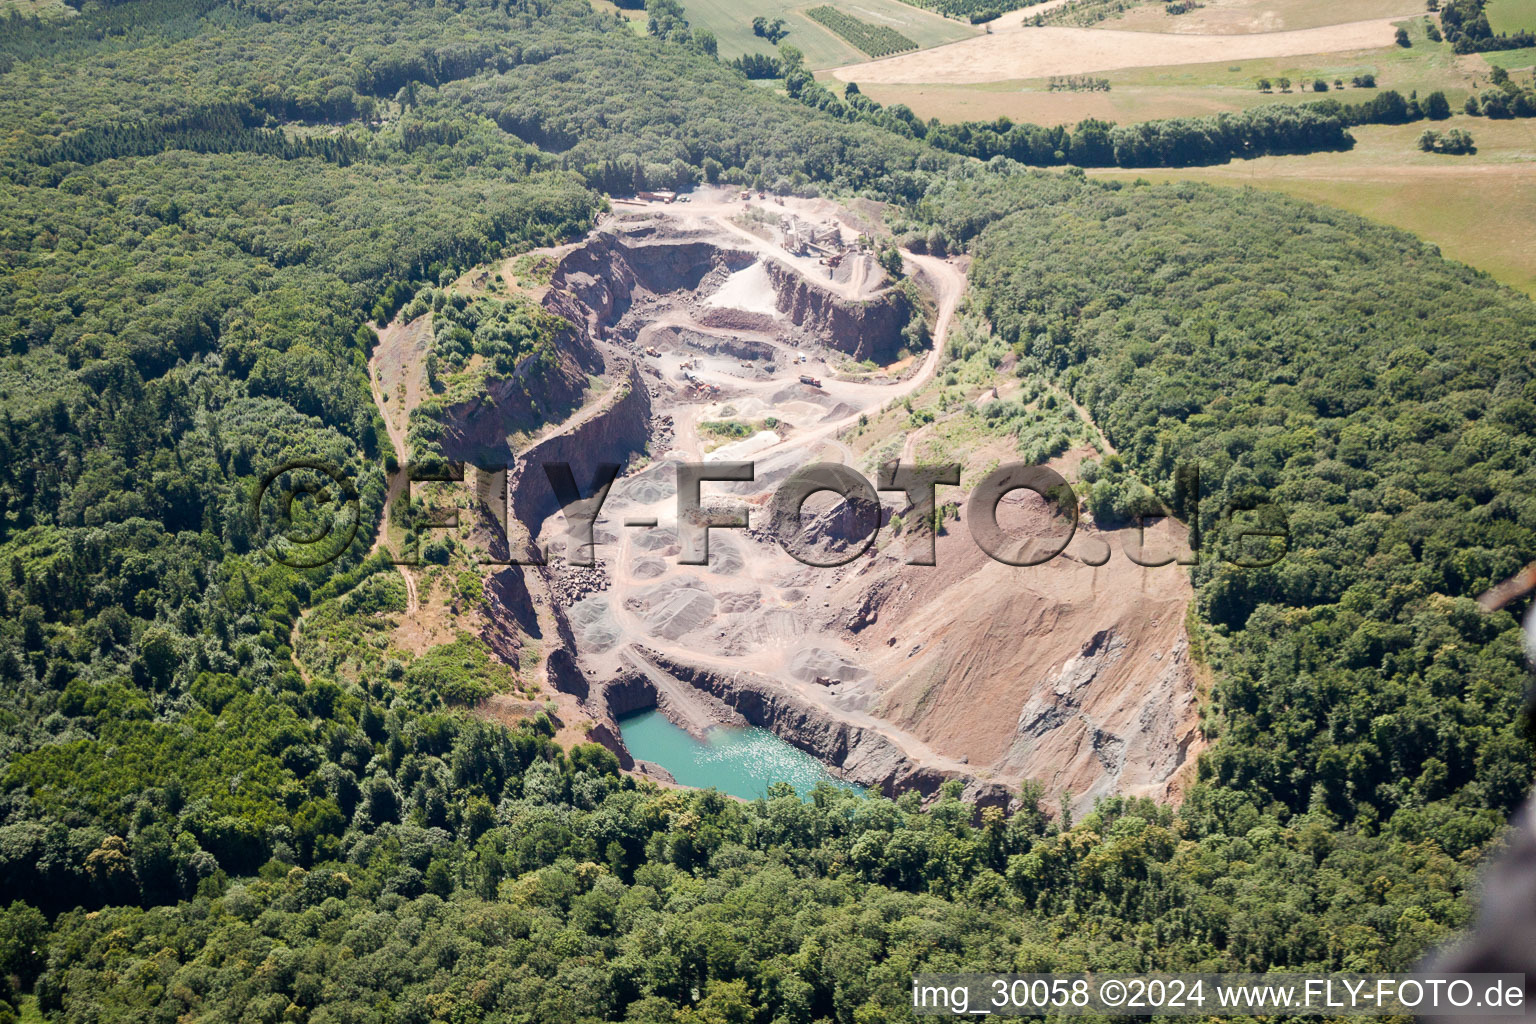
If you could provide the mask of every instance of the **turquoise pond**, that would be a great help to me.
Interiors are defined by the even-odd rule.
[[[623,741],[634,757],[664,767],[680,784],[700,788],[712,787],[746,800],[764,796],[770,784],[781,781],[790,783],[805,798],[819,781],[826,780],[841,788],[862,792],[862,787],[835,778],[821,762],[761,728],[714,728],[705,741],[696,740],[654,708],[621,718],[619,724]]]

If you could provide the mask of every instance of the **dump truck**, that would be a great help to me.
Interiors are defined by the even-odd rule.
[[[799,381],[803,384],[821,389],[822,385],[820,380],[809,375],[803,374],[799,376]]]

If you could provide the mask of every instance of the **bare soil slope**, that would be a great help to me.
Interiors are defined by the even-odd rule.
[[[881,580],[878,597],[859,606],[862,617],[876,615],[854,642],[869,673],[872,712],[905,727],[938,750],[991,769],[999,778],[1036,779],[1052,794],[1071,792],[1080,806],[1113,792],[1169,799],[1177,796],[1184,768],[1201,746],[1197,730],[1198,712],[1183,620],[1192,596],[1187,574],[1176,567],[1143,568],[1132,563],[1122,551],[1128,530],[1104,534],[1085,524],[1061,556],[1037,567],[1004,566],[982,553],[960,523],[939,540],[936,567],[900,567],[895,544],[855,581]],[[1148,549],[1174,550],[1171,530],[1149,531]]]

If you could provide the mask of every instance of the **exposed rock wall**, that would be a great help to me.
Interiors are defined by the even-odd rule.
[[[722,337],[694,331],[679,331],[677,337],[691,347],[710,354],[720,353],[742,359],[759,360],[774,360],[777,356],[777,352],[773,346],[765,342],[746,338],[734,337]]]
[[[583,700],[588,698],[590,690],[585,676],[576,662],[568,644],[554,648],[547,657],[545,667],[548,680],[559,692],[572,694]]]
[[[569,463],[578,487],[586,494],[599,463],[624,463],[629,456],[643,450],[649,438],[651,409],[650,391],[633,362],[623,380],[616,386],[605,407],[568,429],[549,436],[517,456],[507,478],[510,515],[526,527],[532,537],[544,519],[560,508],[543,466],[547,463]]]
[[[717,307],[705,311],[698,319],[698,323],[706,327],[719,330],[752,332],[763,334],[773,334],[780,331],[782,324],[773,316],[764,313],[752,312],[723,307]]]
[[[486,608],[486,623],[481,632],[481,637],[502,660],[511,665],[518,663],[524,636],[542,638],[537,616],[521,566],[513,565],[492,574],[485,588]]]
[[[646,240],[632,231],[622,237],[602,230],[561,257],[551,277],[551,290],[545,306],[569,319],[574,311],[605,325],[616,321],[629,309],[635,294],[646,292],[655,295],[698,289],[706,277],[715,269],[735,270],[749,265],[755,258],[749,253],[693,238]],[[580,309],[567,305],[571,300],[580,305]]]
[[[546,423],[557,422],[579,406],[588,384],[588,373],[602,370],[602,358],[580,332],[568,331],[557,340],[553,359],[535,354],[524,358],[510,377],[489,382],[482,396],[446,407],[438,417],[443,427],[439,444],[446,458],[488,468],[506,466],[513,456],[507,439],[515,434],[533,432]]]
[[[629,311],[636,295],[659,295],[704,289],[725,272],[733,272],[757,262],[757,255],[707,238],[649,233],[643,228],[629,228],[623,235],[602,230],[561,257],[552,276],[545,307],[584,327],[589,337],[604,337],[606,330]],[[904,343],[902,332],[914,313],[905,294],[891,288],[868,300],[850,301],[811,281],[780,262],[765,258],[763,262],[780,314],[796,327],[822,336],[830,346],[859,360],[893,361]],[[702,312],[700,323],[726,330],[744,330],[771,333],[783,326],[770,316],[722,307]]]
[[[439,418],[443,424],[442,449],[446,458],[486,467],[507,466],[512,454],[508,445],[509,436],[533,433],[548,423],[557,422],[580,406],[591,376],[605,372],[605,361],[595,342],[604,335],[600,326],[608,311],[592,307],[587,300],[600,301],[603,296],[591,290],[585,299],[566,291],[551,289],[541,303],[546,310],[564,319],[570,326],[556,334],[550,349],[524,355],[507,378],[489,382],[483,396],[445,408]],[[568,260],[587,248],[581,245],[567,256]]]
[[[889,289],[875,298],[861,301],[847,301],[807,280],[783,265],[769,261],[767,271],[778,298],[778,307],[795,325],[825,336],[828,344],[858,360],[870,359],[882,364],[895,361],[904,341],[902,333],[914,312],[904,293]]]

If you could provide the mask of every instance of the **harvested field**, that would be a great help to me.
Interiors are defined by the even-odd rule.
[[[1015,121],[1049,125],[1074,125],[1088,117],[1122,123],[1232,112],[1273,102],[1309,102],[1316,98],[1310,94],[1263,94],[1252,88],[1208,88],[1117,87],[1107,92],[1051,92],[1021,82],[989,83],[981,85],[953,84],[861,84],[862,92],[880,104],[906,104],[921,119],[936,117],[945,122],[990,121],[1003,116]]]
[[[1381,18],[1403,19],[1423,15],[1425,6],[1406,0],[1290,0],[1278,4],[1271,0],[1204,0],[1204,6],[1180,15],[1168,14],[1163,4],[1149,4],[1136,7],[1115,18],[1102,22],[1102,28],[1180,34],[1220,35],[1270,33],[1323,27]]]
[[[1090,28],[1043,27],[1001,31],[941,47],[835,69],[833,75],[840,80],[864,83],[970,83],[1076,74],[1145,66],[1242,60],[1359,50],[1392,45],[1395,28],[1392,19],[1373,19],[1346,24],[1284,32],[1243,35],[1178,35]]]
[[[1458,110],[1467,93],[1487,86],[1491,57],[1502,58],[1502,54],[1456,56],[1448,45],[1431,43],[1423,35],[1421,19],[1407,22],[1414,46],[1199,63],[1128,68],[1103,72],[1111,90],[1090,92],[1048,91],[1049,77],[974,83],[860,83],[861,91],[881,104],[906,104],[921,118],[937,117],[942,121],[990,120],[1004,116],[1020,122],[1073,125],[1088,117],[1124,123],[1231,112],[1274,103],[1307,103],[1329,98],[1352,104],[1369,98],[1375,92],[1350,85],[1353,77],[1368,73],[1374,76],[1377,89],[1394,89],[1405,95],[1442,90]],[[1262,78],[1308,83],[1316,79],[1345,84],[1322,95],[1299,87],[1289,91],[1260,92],[1255,84]]]

